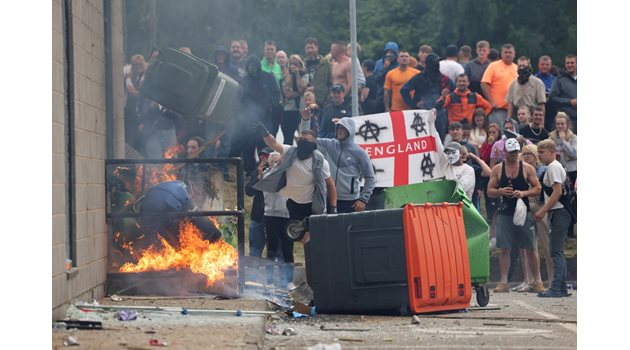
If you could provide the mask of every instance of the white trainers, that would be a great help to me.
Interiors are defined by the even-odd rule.
[[[520,291],[520,290],[528,288],[529,286],[526,282],[522,282],[521,284],[515,287],[511,288],[511,291]]]

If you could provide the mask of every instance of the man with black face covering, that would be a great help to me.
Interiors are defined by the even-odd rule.
[[[456,88],[455,83],[445,75],[440,73],[440,59],[437,55],[432,53],[427,56],[426,61],[426,69],[413,77],[406,83],[402,87],[400,92],[406,104],[413,109],[423,109],[428,110],[436,108],[437,100],[442,96],[442,92],[446,89],[445,93],[448,93]],[[435,125],[441,139],[443,140],[447,132],[448,122],[446,110],[442,110],[438,113]],[[415,91],[413,98],[411,96],[411,91]]]
[[[266,145],[282,155],[281,163],[264,178],[253,186],[255,189],[265,192],[279,192],[287,198],[287,208],[291,219],[301,220],[313,214],[336,213],[337,200],[335,184],[330,174],[330,167],[322,153],[318,151],[315,141],[317,137],[312,130],[302,130],[296,146],[279,144],[262,123],[254,123],[254,129],[257,135],[263,138]],[[327,208],[327,199],[330,204]]]
[[[367,153],[354,140],[356,128],[353,118],[343,117],[336,124],[336,139],[318,138],[315,142],[331,166],[332,174],[337,192],[337,205],[339,213],[363,212],[375,186],[374,169]],[[365,181],[364,186],[360,189],[359,181],[362,177]]]
[[[505,100],[508,102],[508,117],[516,119],[516,111],[522,106],[526,106],[530,108],[530,110],[537,106],[544,108],[546,101],[545,86],[542,80],[532,75],[532,69],[530,65],[530,59],[525,56],[521,56],[517,61],[517,69],[518,77],[510,86]]]
[[[271,117],[272,107],[279,100],[280,92],[278,85],[274,77],[271,73],[263,72],[261,68],[260,60],[257,56],[253,55],[247,59],[246,66],[247,75],[242,80],[243,92],[241,106],[237,119],[233,128],[231,156],[242,156],[244,163],[244,170],[248,176],[256,169],[255,150],[257,146],[260,150],[265,147],[264,143],[254,134],[254,129],[242,126],[258,122],[262,123],[265,127],[270,128],[272,123]]]

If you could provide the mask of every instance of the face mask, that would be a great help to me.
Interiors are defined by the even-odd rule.
[[[449,164],[453,165],[457,163],[459,161],[460,157],[460,151],[458,150],[454,150],[456,151],[450,151],[445,153],[447,157]]]
[[[518,83],[521,84],[521,85],[526,83],[529,79],[532,73],[530,68],[528,67],[522,67],[524,68],[520,68],[517,70],[518,76]]]
[[[313,142],[311,142],[301,139],[297,141],[297,155],[300,160],[304,160],[310,157],[314,151],[317,147],[317,145]]]

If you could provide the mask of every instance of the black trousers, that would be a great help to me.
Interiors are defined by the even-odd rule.
[[[297,128],[301,119],[299,111],[285,111],[282,117],[281,126],[284,139],[282,144],[289,145],[293,145],[294,139],[294,135]]]
[[[289,212],[290,219],[302,220],[312,215],[312,203],[301,204],[297,203],[290,199],[288,199],[286,205],[287,203],[287,208]]]
[[[294,242],[287,237],[285,232],[289,219],[281,217],[264,216],[264,224],[267,237],[267,259],[273,261],[277,258],[278,246],[281,246],[282,255],[285,263],[293,263],[294,259],[293,250],[294,246]],[[283,287],[290,282],[293,282],[293,268],[290,266],[281,266],[280,270],[281,282],[280,282]],[[273,266],[267,266],[267,282],[272,284],[273,278]]]

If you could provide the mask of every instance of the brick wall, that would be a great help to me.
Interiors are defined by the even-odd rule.
[[[114,135],[106,135],[105,95],[105,56],[103,0],[88,0],[72,1],[74,95],[75,179],[73,200],[76,212],[75,230],[76,244],[76,272],[68,275],[65,265],[68,244],[67,181],[67,165],[66,108],[65,103],[67,88],[64,84],[64,40],[65,34],[63,0],[53,0],[52,23],[53,46],[52,65],[53,172],[52,185],[52,295],[53,319],[61,318],[68,304],[78,301],[89,301],[103,297],[107,268],[108,231],[105,216],[105,191],[104,160],[106,156],[106,136],[114,139],[114,157],[124,157],[123,109],[124,99],[122,68],[124,57],[123,53],[122,0],[112,0],[112,28],[113,78],[112,85],[114,100]]]

